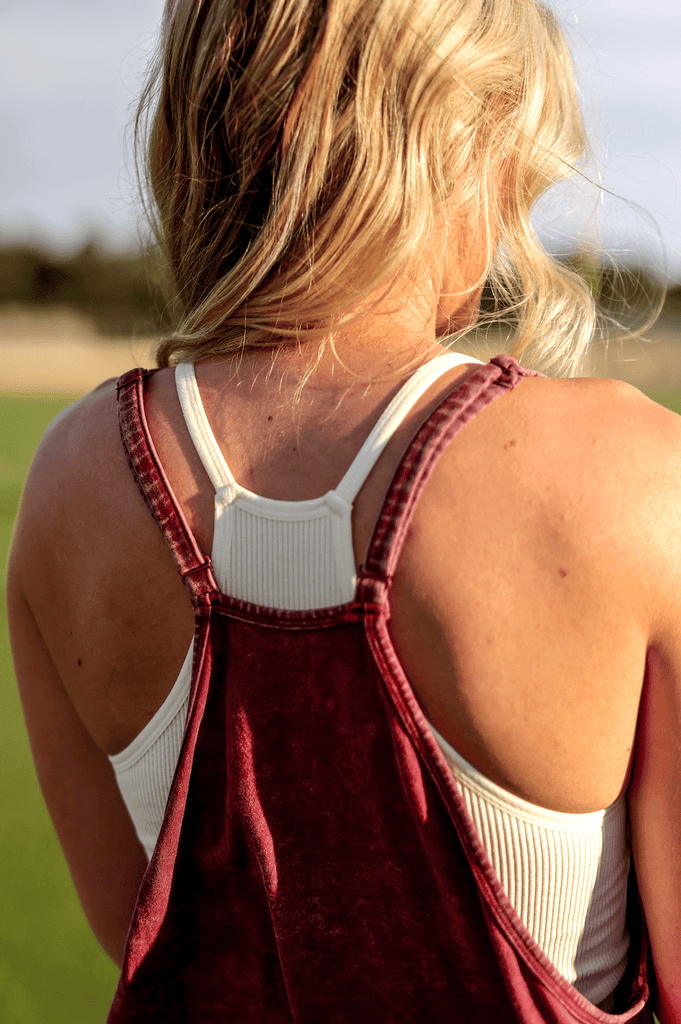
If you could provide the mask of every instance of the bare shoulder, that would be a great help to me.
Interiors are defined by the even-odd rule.
[[[623,460],[651,454],[657,449],[660,459],[674,457],[678,451],[668,443],[681,436],[681,417],[651,400],[633,386],[618,380],[594,378],[555,379],[543,377],[529,377],[509,397],[509,407],[529,425],[544,430],[547,442],[559,445],[568,440],[583,454],[589,446],[600,452],[604,446],[620,452]]]
[[[27,590],[39,575],[52,574],[65,583],[84,548],[96,534],[106,535],[122,517],[134,516],[138,495],[122,449],[118,428],[115,380],[107,382],[60,413],[48,427],[37,449],[26,482],[17,520],[11,559]]]
[[[86,567],[91,575],[95,562],[103,568],[109,560],[119,565],[129,579],[134,575],[136,564],[145,563],[145,551],[150,547],[152,560],[166,545],[145,506],[129,467],[119,432],[117,381],[112,378],[61,412],[48,427],[38,447],[27,478],[16,526],[12,557],[19,558],[26,570],[26,585],[51,572],[60,585],[67,586],[70,579]]]
[[[93,392],[62,411],[47,428],[35,454],[24,489],[15,534],[13,554],[16,558],[18,548],[23,556],[46,533],[52,533],[57,524],[65,529],[91,492],[93,476],[105,461],[113,462],[104,478],[113,482],[118,461],[115,382],[107,382]]]
[[[552,530],[578,534],[580,547],[588,544],[594,557],[618,562],[649,595],[655,609],[653,618],[677,607],[681,591],[681,418],[622,381],[586,378],[566,379],[528,378],[507,397],[493,404],[489,427],[479,424],[496,467],[518,485],[526,501],[533,502],[539,516]]]
[[[618,379],[579,377],[563,379],[544,377],[529,377],[516,392],[517,396],[529,399],[540,408],[552,405],[559,413],[570,412],[583,415],[597,422],[610,423],[624,430],[637,425],[628,418],[632,411],[651,418],[651,424],[656,421],[679,422],[679,417],[650,399],[634,386]]]
[[[43,435],[35,455],[28,479],[29,489],[38,484],[48,484],[57,468],[62,472],[81,464],[84,458],[95,457],[103,441],[108,440],[107,448],[112,449],[117,430],[116,381],[112,379],[104,382],[97,388],[64,409],[51,421]]]
[[[21,505],[17,529],[25,543],[40,543],[41,538],[48,537],[52,548],[55,530],[64,541],[69,536],[80,537],[82,547],[88,539],[108,536],[112,541],[120,536],[120,523],[125,524],[126,545],[133,544],[138,527],[153,525],[144,507],[129,467],[119,432],[117,382],[112,378],[61,412],[48,427],[37,449],[27,480]]]
[[[8,582],[15,608],[29,610],[57,673],[79,717],[99,747],[111,753],[128,743],[147,711],[134,712],[143,677],[162,677],[159,686],[169,686],[184,658],[192,630],[191,605],[162,534],[150,516],[127,463],[118,428],[118,407],[115,382],[110,380],[61,414],[46,431],[32,464],[19,511],[10,559]],[[147,639],[160,633],[160,642],[171,662],[166,674],[159,670],[160,650]]]
[[[526,482],[541,481],[589,500],[594,510],[609,511],[613,516],[634,511],[630,503],[646,505],[651,514],[655,507],[657,528],[663,526],[656,515],[667,501],[674,507],[681,493],[681,417],[651,400],[631,385],[615,380],[588,378],[565,379],[528,378],[503,401],[494,404],[495,422],[492,429],[515,429],[518,435],[515,443],[502,450],[528,462],[525,468],[542,469],[541,475],[529,474]]]
[[[120,540],[120,523],[134,524],[139,500],[119,439],[115,382],[108,381],[58,415],[48,427],[38,447],[27,478],[16,522],[9,564],[9,584],[19,590],[27,601],[40,628],[49,629],[55,606],[76,611],[78,587],[87,581],[87,566],[105,565],[108,550]]]
[[[509,543],[525,568],[534,564],[538,570],[559,572],[565,558],[583,567],[584,579],[598,575],[626,592],[631,585],[659,608],[669,594],[681,598],[681,531],[678,526],[681,503],[681,417],[650,400],[634,388],[617,380],[530,377],[475,416],[447,449],[420,502],[411,538],[420,537],[415,561],[420,565],[433,538],[433,524],[439,521],[444,549],[456,535],[464,552],[479,552],[479,559],[467,566],[471,580],[488,557],[506,562]]]

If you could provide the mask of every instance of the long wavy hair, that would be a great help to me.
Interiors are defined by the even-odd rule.
[[[156,356],[159,366],[260,347],[276,347],[328,336],[364,298],[395,281],[421,256],[441,225],[472,217],[485,231],[489,258],[486,273],[500,302],[514,310],[516,326],[511,352],[562,374],[576,371],[593,330],[595,312],[590,285],[546,253],[529,221],[533,205],[548,187],[571,174],[588,148],[569,50],[553,12],[538,0],[168,0],[157,51],[136,117],[136,140],[146,198],[178,310],[178,329],[161,342]]]

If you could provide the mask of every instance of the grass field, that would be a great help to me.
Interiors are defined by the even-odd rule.
[[[3,895],[0,922],[0,1020],[5,1024],[103,1024],[116,983],[117,971],[98,946],[85,921],[39,791],[24,730],[11,664],[3,604],[0,629],[0,861]],[[25,475],[40,437],[50,420],[73,399],[54,396],[0,396],[0,564],[4,570],[11,531]],[[681,390],[651,396],[681,414]]]

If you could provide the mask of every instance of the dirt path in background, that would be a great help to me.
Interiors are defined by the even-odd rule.
[[[38,312],[21,308],[8,308],[0,311],[0,392],[54,392],[78,395],[85,394],[107,378],[116,377],[134,366],[154,366],[153,339],[102,339],[90,321],[71,310]],[[612,344],[608,353],[594,347],[589,371],[591,375],[625,380],[644,390],[660,388],[681,389],[681,324],[664,321],[649,333],[649,340]],[[471,345],[470,350],[481,358],[488,358],[504,348],[503,341],[488,340],[484,345]]]
[[[594,376],[614,378],[624,380],[644,391],[681,389],[681,324],[660,323],[647,333],[646,339],[620,343],[612,343],[607,353],[597,349],[591,355],[589,373]]]
[[[72,311],[36,313],[19,307],[0,310],[0,392],[47,392],[83,395],[108,378],[119,376],[128,369],[137,366],[154,366],[153,339],[103,339],[89,320]]]

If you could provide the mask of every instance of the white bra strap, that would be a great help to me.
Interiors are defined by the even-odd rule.
[[[377,422],[335,491],[340,498],[351,504],[379,456],[397,428],[414,404],[435,380],[457,365],[481,362],[468,355],[447,352],[423,365],[410,377],[390,403]],[[216,491],[226,486],[238,487],[215,438],[208,421],[198,387],[194,367],[192,363],[181,363],[176,366],[175,377],[178,395],[187,427],[197,452]]]
[[[335,489],[336,494],[351,505],[358,492],[381,453],[399,425],[416,402],[432,383],[450,369],[456,366],[469,363],[481,363],[478,359],[459,353],[449,352],[435,358],[422,366],[413,374],[392,400],[379,419],[340,483]]]
[[[238,486],[224,458],[209,424],[200,394],[193,364],[189,363],[180,363],[176,365],[175,376],[176,388],[186,424],[192,440],[201,461],[216,491],[228,485]]]

